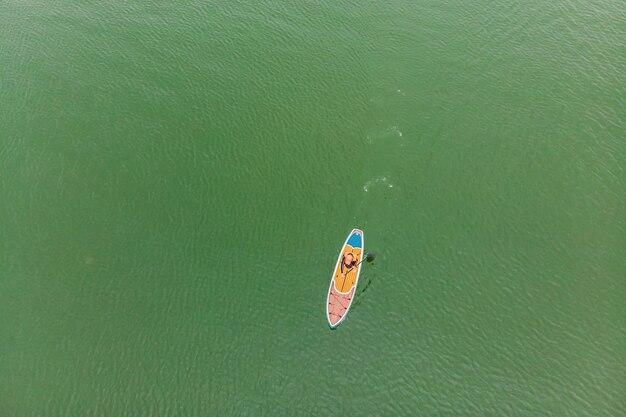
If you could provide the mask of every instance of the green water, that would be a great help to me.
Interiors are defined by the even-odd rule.
[[[626,412],[626,8],[617,0],[538,2],[397,0],[389,2],[319,1],[109,2],[55,0],[50,2],[6,0],[0,3],[0,417],[68,416],[625,416]],[[347,234],[354,226],[364,229],[366,248],[379,254],[362,272],[356,304],[339,330],[328,330],[324,304],[334,261]]]

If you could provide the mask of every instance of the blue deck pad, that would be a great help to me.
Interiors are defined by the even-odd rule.
[[[354,248],[362,248],[362,239],[361,235],[355,232],[350,237],[347,243],[349,245]]]

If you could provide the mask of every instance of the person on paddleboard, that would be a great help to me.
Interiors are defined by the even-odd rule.
[[[344,265],[348,270],[355,266],[356,262],[356,260],[353,254],[352,253],[348,253],[344,255],[342,270]]]

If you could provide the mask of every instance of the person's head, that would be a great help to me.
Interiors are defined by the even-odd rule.
[[[353,264],[354,257],[355,256],[351,253],[347,253],[344,258],[345,264],[350,265],[352,262]]]

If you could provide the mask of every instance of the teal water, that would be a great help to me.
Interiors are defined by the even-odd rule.
[[[19,1],[0,2],[0,416],[615,416],[626,414],[626,91],[626,12],[622,1],[394,1],[377,4],[348,1],[235,2]],[[354,226],[365,230],[365,247],[378,253],[375,263],[364,266],[356,305],[338,330],[328,330],[324,304],[334,261],[347,234]]]

